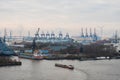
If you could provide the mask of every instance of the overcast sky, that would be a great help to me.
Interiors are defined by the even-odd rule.
[[[3,33],[4,28],[7,28],[8,33],[10,31],[11,31],[16,35],[22,33],[22,35],[27,35],[27,32],[30,31],[32,36],[34,34],[38,27],[39,27],[41,31],[46,31],[44,32],[50,31],[48,32],[52,31],[56,32],[63,31],[63,33],[67,32],[72,35],[80,35],[81,29],[83,27],[85,31],[85,28],[92,28],[92,31],[95,27],[96,28],[99,35],[101,34],[101,30],[103,29],[103,34],[106,35],[112,35],[116,29],[117,30],[120,31],[120,0],[0,0],[0,33]]]

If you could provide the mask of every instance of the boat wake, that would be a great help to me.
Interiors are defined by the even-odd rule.
[[[83,74],[83,76],[84,76],[86,77],[82,80],[90,80],[88,79],[89,75],[86,71],[85,71],[81,69],[74,67],[74,70]]]

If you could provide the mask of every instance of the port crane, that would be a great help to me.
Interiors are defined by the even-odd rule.
[[[36,48],[36,40],[38,36],[39,38],[39,32],[40,28],[39,27],[35,34],[35,36],[33,40],[32,47],[32,51],[34,52]]]

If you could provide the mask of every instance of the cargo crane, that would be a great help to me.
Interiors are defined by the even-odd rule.
[[[39,32],[40,28],[38,28],[38,29],[33,40],[32,47],[32,51],[34,52],[36,48],[36,40],[38,36],[39,38]]]
[[[7,32],[5,28],[4,32],[4,36],[3,41],[6,42],[6,40]]]
[[[39,38],[39,27],[38,30],[37,30],[33,39],[32,46],[32,52],[30,51],[31,52],[27,51],[26,51],[18,56],[20,56],[20,57],[29,59],[38,60],[42,60],[43,58],[42,54],[40,52],[36,47],[37,47],[36,42],[38,36]],[[26,54],[27,52],[27,56]]]
[[[83,28],[81,28],[81,35],[82,39],[84,36],[83,32]]]
[[[40,28],[37,29],[39,30],[37,30],[34,38],[38,39],[36,38],[38,37],[39,39],[39,34]]]
[[[90,27],[90,36],[92,39],[92,32]]]

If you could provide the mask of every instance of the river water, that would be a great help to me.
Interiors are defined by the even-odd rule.
[[[16,66],[4,67],[0,67],[0,80],[120,80],[120,60],[113,60],[115,59],[109,60],[100,60],[86,61],[70,60],[44,60],[38,61],[25,59],[21,59],[22,63],[22,66]],[[75,69],[73,70],[66,69],[58,67],[54,67],[55,63],[69,64],[74,65]]]

